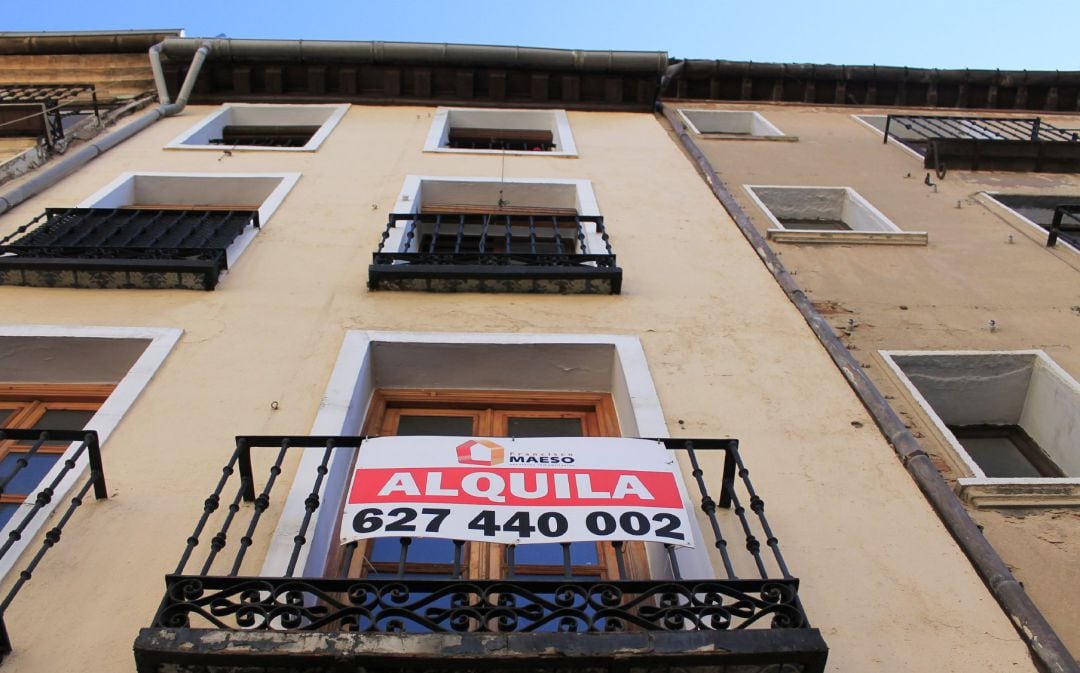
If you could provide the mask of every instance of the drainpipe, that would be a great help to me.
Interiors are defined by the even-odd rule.
[[[159,106],[125,125],[85,145],[77,151],[67,154],[64,158],[17,186],[0,193],[0,215],[57,183],[95,158],[163,118],[178,114],[185,108],[202,65],[210,49],[209,44],[203,44],[194,54],[191,65],[175,103],[169,102],[160,61],[160,43],[150,48],[151,65],[160,100]]]
[[[815,334],[890,443],[908,471],[1028,646],[1038,668],[1045,673],[1080,673],[1080,666],[969,515],[957,496],[934,466],[918,442],[845,346],[818,312],[727,188],[673,111],[657,100],[657,109],[662,113],[697,166],[714,194]]]

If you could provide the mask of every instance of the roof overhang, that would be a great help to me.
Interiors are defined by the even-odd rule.
[[[173,38],[162,44],[163,67],[170,93],[175,96],[197,48],[204,44],[211,46],[190,102],[212,104],[227,102],[339,102],[379,104],[470,105],[582,109],[651,110],[669,57],[663,52],[594,51],[479,45],[421,43]]]

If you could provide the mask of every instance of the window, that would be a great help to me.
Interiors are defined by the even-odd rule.
[[[561,110],[518,110],[451,108],[439,107],[436,112],[424,149],[431,152],[450,152],[540,154],[551,156],[576,156],[577,152],[566,113]]]
[[[316,151],[348,111],[349,105],[292,105],[226,104],[167,145],[169,149],[255,150]]]
[[[293,173],[249,174],[215,174],[127,173],[75,208],[52,208],[0,241],[0,284],[93,288],[143,288],[212,289],[278,207],[300,175]]]
[[[903,352],[883,352],[883,356],[933,423],[957,459],[960,469],[970,475],[959,478],[962,495],[977,505],[1021,506],[1041,504],[1076,504],[1080,495],[1080,384],[1041,351],[979,352]]]
[[[163,362],[182,332],[174,328],[70,327],[11,325],[0,327],[0,417],[8,427],[36,428],[84,428],[96,431],[102,447]],[[38,483],[52,479],[59,462],[72,457],[74,447],[68,444],[45,445],[11,483],[4,486],[0,504],[0,538],[7,540],[9,529],[20,524],[29,513],[32,504],[20,505],[22,497],[35,493]],[[51,500],[28,523],[20,539],[0,559],[0,577],[7,574],[55,510],[66,506],[68,490],[83,478],[88,466],[85,455],[59,484]],[[0,481],[10,473],[10,465],[29,448],[25,443],[0,442]]]
[[[592,335],[349,332],[346,337],[312,434],[361,434],[366,418],[376,418],[376,390],[432,389],[433,382],[457,390],[520,390],[526,382],[534,392],[593,390],[610,397],[617,425],[597,425],[601,434],[614,434],[616,428],[626,437],[667,437],[666,425],[639,340],[631,337]],[[303,553],[300,564],[306,574],[323,574],[333,547],[333,531],[338,517],[332,512],[317,524],[321,533]],[[696,549],[679,549],[676,553],[683,576],[711,577],[713,572],[707,556],[698,552],[706,546],[695,526]],[[308,491],[303,479],[294,481],[278,530],[286,530],[303,516]],[[274,538],[262,574],[278,574],[290,563],[292,532]],[[346,463],[331,464],[323,500],[337,503],[350,468]],[[655,578],[672,576],[664,551],[648,544],[645,552],[648,575]],[[321,457],[312,451],[299,466],[299,474],[315,474]]]
[[[111,385],[73,384],[62,385],[0,384],[0,428],[12,429],[71,430],[83,429],[115,387]],[[68,449],[69,442],[47,442],[34,451],[32,443],[0,440],[0,515],[0,527],[9,521],[21,503],[34,494],[46,475]],[[20,469],[20,460],[27,463]]]
[[[744,186],[751,198],[763,211],[773,226],[766,231],[769,238],[781,242],[810,243],[846,243],[926,245],[929,238],[925,232],[904,232],[850,187],[814,187],[759,185]]]
[[[759,113],[754,111],[691,109],[680,108],[678,112],[687,126],[697,134],[707,138],[734,139],[768,139],[797,140],[795,136],[786,136],[775,126]]]
[[[373,396],[364,427],[364,435],[424,435],[470,437],[620,436],[614,406],[610,393],[561,393],[532,391],[379,390]],[[326,571],[331,576],[395,576],[401,569],[409,576],[428,576],[484,578],[515,577],[605,577],[616,579],[614,553],[611,544],[573,543],[564,548],[561,544],[533,544],[508,547],[477,543],[455,543],[450,540],[415,538],[403,545],[399,539],[378,538],[350,553],[349,567],[342,572],[340,560],[332,556]],[[624,552],[624,567],[641,577],[645,572],[643,547],[629,544]]]
[[[1063,206],[1078,207],[1071,213],[1063,214],[1058,230],[1058,241],[1076,251],[1080,251],[1080,220],[1077,216],[1077,211],[1080,211],[1080,196],[1054,195],[1008,194],[987,194],[995,205],[1003,206],[1007,213],[1028,225],[1048,233],[1053,225],[1056,208]]]
[[[620,293],[622,273],[617,264],[589,181],[567,180],[420,177],[408,176],[368,270],[370,290],[414,290],[444,292]]]

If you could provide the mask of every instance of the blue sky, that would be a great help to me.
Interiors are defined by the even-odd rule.
[[[1080,70],[1076,26],[1080,24],[1080,0],[1042,0],[1030,4],[997,0],[884,1],[778,0],[680,0],[673,2],[634,0],[501,0],[358,0],[348,1],[278,0],[224,0],[120,1],[51,0],[34,4],[33,11],[3,12],[0,29],[9,31],[144,28],[184,28],[189,36],[225,35],[235,37],[451,42],[593,49],[664,50],[674,57],[812,63],[903,65],[915,67]]]

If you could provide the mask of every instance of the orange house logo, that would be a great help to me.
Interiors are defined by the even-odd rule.
[[[469,439],[456,447],[458,463],[470,465],[484,465],[488,466],[500,464],[505,461],[505,448],[492,440],[477,440]]]

